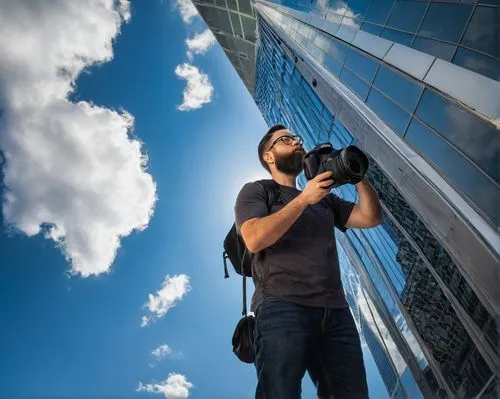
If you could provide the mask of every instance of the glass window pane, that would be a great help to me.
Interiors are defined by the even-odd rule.
[[[414,33],[417,30],[427,6],[427,2],[417,1],[412,1],[396,0],[393,6],[388,20],[387,25],[395,28]]]
[[[433,1],[430,5],[418,33],[420,35],[448,41],[455,43],[459,41],[472,11],[473,5],[465,4],[443,3],[434,3]]]
[[[239,18],[239,15],[236,13],[230,12],[231,21],[232,23],[234,32],[236,36],[243,37],[243,34]]]
[[[349,54],[346,61],[346,65],[359,76],[363,78],[370,83],[372,82],[375,74],[378,63],[372,59],[368,57],[363,55],[357,51],[352,49]]]
[[[241,15],[241,19],[243,26],[244,33],[247,40],[254,41],[256,40],[256,20],[252,18],[244,17],[246,16]]]
[[[433,163],[457,186],[470,197],[490,220],[495,227],[499,228],[500,222],[500,191],[494,184],[455,151],[446,143],[433,133],[417,120],[413,119],[408,129],[406,136],[406,140],[419,152]]]
[[[372,34],[379,37],[383,29],[383,27],[369,23],[364,22],[361,26],[361,30],[365,31]]]
[[[411,81],[409,78],[405,77],[399,73],[381,65],[375,79],[374,85],[401,106],[412,114],[422,91],[423,87]]]
[[[236,11],[238,10],[237,7],[237,0],[227,0],[227,2],[229,9]]]
[[[381,37],[404,45],[406,46],[410,46],[413,37],[414,36],[409,34],[394,30],[395,29],[384,28],[383,33],[382,31]]]
[[[500,81],[500,61],[486,55],[481,54],[474,51],[463,48],[459,46],[459,47],[453,61],[454,64],[467,68],[473,71],[499,81]]]
[[[500,184],[500,135],[498,131],[491,126],[483,122],[468,112],[430,90],[425,90],[416,112],[417,117],[436,130],[451,143],[472,159],[486,172],[495,180]]]
[[[214,0],[216,1],[216,5],[223,8],[226,8],[226,5],[225,0]]]
[[[438,41],[428,38],[416,37],[411,47],[415,49],[426,53],[442,59],[450,62],[453,57],[455,50],[457,46],[451,44]]]
[[[373,22],[384,25],[386,21],[392,6],[393,0],[373,0],[371,4],[365,17],[365,21]]]
[[[253,15],[252,10],[251,4],[250,0],[238,0],[239,4],[239,8],[240,12],[250,15]]]
[[[340,80],[347,84],[364,102],[369,90],[369,86],[363,81],[350,71],[344,67],[342,71],[340,76]]]
[[[500,8],[478,6],[475,10],[466,32],[461,43],[469,47],[484,52],[495,57],[500,58]]]
[[[402,136],[410,118],[410,115],[401,108],[385,97],[373,87],[366,102],[379,116],[383,120],[394,130]]]
[[[365,17],[368,7],[370,4],[371,0],[350,0],[347,2],[347,6],[349,11],[349,15],[355,17],[353,18],[357,21],[361,21]]]
[[[325,58],[324,65],[324,66],[336,76],[338,76],[339,75],[342,68],[342,65],[340,64],[335,60],[331,57],[327,55]]]
[[[347,46],[343,44],[336,40],[332,40],[328,53],[331,56],[338,62],[343,65],[345,61],[348,51],[348,50]]]

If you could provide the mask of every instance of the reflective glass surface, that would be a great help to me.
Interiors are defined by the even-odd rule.
[[[375,87],[389,96],[393,100],[407,110],[408,112],[413,113],[414,110],[423,89],[422,85],[416,83],[411,81],[399,73],[385,66],[381,65],[377,73],[374,83]]]
[[[428,38],[422,37],[417,36],[413,42],[411,47],[415,49],[437,57],[447,61],[451,61],[455,52],[457,45],[451,44]]]
[[[384,25],[388,17],[392,7],[393,0],[374,0],[371,4],[365,17],[365,21],[371,22],[379,24]]]
[[[413,35],[393,29],[392,29],[385,27],[381,34],[381,37],[395,42],[406,46],[410,46],[411,43],[413,38]]]
[[[366,22],[363,22],[362,26],[361,24],[361,30],[365,31],[372,34],[376,36],[380,36],[381,32],[383,31],[383,27],[381,26]]]
[[[367,100],[367,104],[394,130],[401,135],[403,135],[407,124],[410,118],[410,114],[405,111],[383,95],[377,90],[372,88]]]
[[[431,2],[421,26],[418,32],[418,35],[457,43],[460,39],[473,9],[473,5],[469,4],[443,3],[439,3]]]
[[[369,87],[365,82],[348,69],[344,68],[341,73],[340,80],[345,83],[364,101],[368,95]]]
[[[498,81],[500,81],[500,60],[494,58],[459,46],[459,47],[453,60],[453,63],[471,70],[482,75],[489,77]]]
[[[463,158],[449,145],[435,133],[414,118],[411,122],[406,134],[407,141],[419,152],[433,163],[454,183],[456,187],[469,196],[477,205],[481,213],[491,220],[493,225],[500,227],[500,203],[497,198],[500,198],[500,189],[482,173]]]
[[[468,47],[485,53],[496,58],[500,58],[500,8],[479,6],[475,10],[461,43],[462,44]]]
[[[416,112],[416,116],[433,128],[442,136],[461,151],[468,156],[475,162],[490,176],[500,185],[500,135],[498,130],[482,121],[436,93],[430,90],[425,90]]]
[[[396,0],[394,3],[387,22],[387,26],[412,33],[416,32],[421,22],[427,6],[427,2],[417,1]]]
[[[349,53],[345,64],[350,70],[356,71],[357,75],[361,77],[365,80],[370,83],[373,81],[378,64],[378,63],[371,58],[353,49]]]

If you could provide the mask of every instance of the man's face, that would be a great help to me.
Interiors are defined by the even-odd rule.
[[[289,144],[285,143],[295,136],[290,131],[286,130],[281,130],[274,133],[270,141],[271,143],[275,143],[269,151],[273,152],[275,165],[277,170],[287,175],[297,176],[303,171],[303,162],[305,154],[305,149],[300,145],[298,140],[294,140]]]

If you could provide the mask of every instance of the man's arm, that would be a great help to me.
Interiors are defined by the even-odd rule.
[[[308,183],[302,192],[279,211],[268,216],[252,218],[246,221],[241,225],[240,232],[247,248],[251,253],[256,253],[272,245],[282,237],[287,232],[300,216],[308,205],[312,205],[320,201],[329,191],[328,187],[334,182],[330,179],[332,172],[326,172],[317,176]]]
[[[382,210],[378,196],[376,192],[367,179],[363,179],[362,181],[356,184],[356,186],[359,196],[359,202],[355,204],[345,226],[348,228],[369,228],[374,227],[382,223]]]

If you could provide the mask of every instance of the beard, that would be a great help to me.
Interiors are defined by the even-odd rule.
[[[275,153],[275,161],[276,169],[282,173],[289,175],[298,176],[303,170],[303,162],[305,153],[302,151],[296,151],[291,154],[287,155],[279,155]]]

